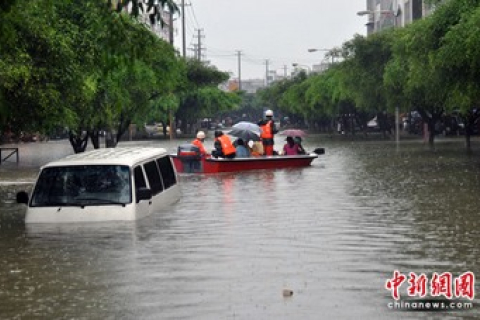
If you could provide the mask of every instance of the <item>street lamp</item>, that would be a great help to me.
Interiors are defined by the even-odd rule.
[[[368,15],[372,16],[373,24],[373,29],[375,33],[377,31],[376,14],[384,15],[393,15],[394,19],[393,20],[393,25],[395,29],[397,26],[397,18],[400,14],[400,10],[399,7],[395,10],[368,10],[358,11],[357,14],[359,16],[363,16]]]
[[[309,52],[325,51],[327,51],[327,52],[331,50],[329,49],[321,49],[313,48],[309,48],[308,51]]]
[[[325,55],[326,58],[329,54],[330,55],[332,60],[332,64],[334,63],[334,59],[337,55],[338,58],[339,50],[338,48],[329,49],[325,49],[321,48],[320,49],[314,48],[309,48],[307,51],[311,53],[320,51],[327,52]]]

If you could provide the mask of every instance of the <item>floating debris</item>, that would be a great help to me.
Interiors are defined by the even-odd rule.
[[[289,297],[293,295],[293,291],[289,289],[283,289],[283,296],[285,297]]]

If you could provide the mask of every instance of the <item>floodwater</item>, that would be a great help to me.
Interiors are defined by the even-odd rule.
[[[21,145],[20,164],[4,163],[0,167],[0,319],[433,319],[475,319],[480,317],[480,307],[475,296],[472,307],[462,305],[466,310],[419,311],[393,310],[388,307],[395,301],[385,285],[396,269],[408,277],[409,272],[424,273],[431,280],[433,273],[450,272],[454,279],[468,271],[480,276],[480,145],[474,144],[474,155],[465,155],[462,141],[437,143],[437,151],[431,152],[418,141],[402,142],[398,150],[392,141],[372,142],[331,141],[311,135],[305,143],[305,148],[326,147],[326,153],[306,168],[210,175],[180,175],[182,199],[169,210],[132,223],[48,225],[25,226],[23,220],[24,208],[14,203],[15,192],[30,187],[40,165],[73,152],[66,141]],[[140,143],[161,145],[172,151],[181,141]],[[411,301],[407,294],[408,284],[406,280],[399,289],[401,301]],[[442,300],[449,302],[471,302],[466,299]],[[284,289],[294,291],[292,296],[283,296]],[[432,296],[428,286],[426,299]]]

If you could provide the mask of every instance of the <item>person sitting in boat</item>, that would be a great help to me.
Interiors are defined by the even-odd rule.
[[[307,153],[303,147],[302,144],[302,138],[298,136],[293,138],[295,143],[298,147],[298,153],[299,155],[303,155],[307,154]]]
[[[207,155],[207,154],[206,150],[203,144],[205,140],[206,136],[204,132],[202,131],[198,131],[196,137],[196,139],[192,141],[192,144],[198,147],[200,151],[200,153],[202,157]]]
[[[250,153],[244,142],[242,138],[238,138],[236,142],[237,142],[236,149],[236,154],[235,158],[246,158],[250,157]]]
[[[253,140],[249,140],[248,143],[248,148],[251,156],[254,157],[258,157],[263,155],[263,146],[260,141],[254,142]]]
[[[231,158],[229,159],[235,158],[236,152],[236,150],[231,141],[229,137],[222,132],[221,130],[216,130],[214,136],[215,134],[215,140],[214,145],[215,149],[212,153],[212,156],[216,158],[220,157],[223,158]]]
[[[294,155],[298,155],[299,153],[299,149],[297,144],[295,144],[293,137],[289,136],[286,139],[287,143],[285,144],[283,148],[282,155],[288,155],[286,156]]]

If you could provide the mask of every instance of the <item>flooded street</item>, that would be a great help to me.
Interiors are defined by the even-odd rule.
[[[403,142],[397,151],[394,142],[366,142],[328,141],[311,135],[304,144],[307,150],[325,146],[326,152],[306,168],[210,175],[180,175],[182,199],[169,210],[133,223],[109,223],[25,226],[22,221],[24,208],[14,203],[16,192],[29,187],[34,180],[40,165],[73,152],[66,140],[20,146],[20,165],[5,162],[0,168],[0,319],[332,319],[475,319],[480,317],[480,307],[475,296],[472,309],[424,312],[389,309],[388,304],[394,301],[385,284],[395,272],[424,274],[451,272],[454,278],[468,271],[480,276],[480,155],[478,142],[473,144],[474,154],[466,156],[462,142],[437,142],[437,152],[427,151],[420,141]],[[181,140],[144,142],[139,144],[163,146],[173,152]],[[408,299],[406,281],[399,290],[403,300]],[[293,290],[293,296],[282,296],[283,289]],[[126,142],[119,145],[138,145],[138,142]],[[278,138],[277,147],[284,142]]]

